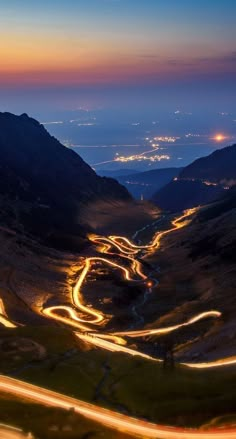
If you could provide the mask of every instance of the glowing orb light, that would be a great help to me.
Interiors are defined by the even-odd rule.
[[[217,134],[214,138],[217,142],[222,142],[225,138],[225,136],[221,134]]]

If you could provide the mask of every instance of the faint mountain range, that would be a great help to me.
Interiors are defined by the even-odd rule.
[[[133,197],[137,199],[150,199],[154,193],[170,182],[174,177],[177,177],[183,168],[167,168],[163,169],[159,169],[151,170],[145,172],[133,173],[126,175],[121,175],[116,177],[117,180],[126,187]]]
[[[116,170],[99,170],[98,169],[97,174],[103,177],[117,178],[118,179],[119,177],[128,175],[137,173],[140,171],[136,171],[131,169],[118,169]]]
[[[162,188],[153,195],[152,200],[160,207],[167,210],[174,211],[182,210],[191,207],[211,202],[224,195],[227,190],[236,183],[236,144],[214,152],[208,156],[198,159],[181,171],[178,177]]]

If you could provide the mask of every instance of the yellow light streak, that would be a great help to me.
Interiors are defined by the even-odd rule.
[[[0,323],[6,327],[11,328],[16,328],[17,326],[17,325],[11,322],[8,317],[5,310],[4,304],[2,299],[0,297]]]
[[[0,435],[1,439],[33,439],[33,436],[29,434],[24,434],[22,430],[8,425],[2,424],[0,424]]]
[[[192,318],[186,322],[184,323],[171,326],[162,328],[141,330],[131,331],[115,332],[114,335],[122,336],[126,336],[133,337],[133,338],[146,336],[162,334],[166,334],[177,330],[183,327],[185,327],[193,324],[203,319],[207,318],[212,317],[216,318],[222,316],[221,312],[212,310],[210,311],[204,312],[197,315]]]
[[[131,250],[129,249],[134,249],[138,252],[140,250],[144,250],[153,251],[153,250],[158,248],[159,247],[161,238],[166,235],[178,229],[185,227],[187,223],[182,221],[197,212],[198,208],[193,208],[185,211],[184,214],[177,218],[172,221],[173,228],[170,229],[162,232],[158,232],[155,236],[151,244],[140,246],[136,245],[129,240],[128,238],[120,236],[109,236],[109,239],[117,244],[117,242],[124,252]],[[123,244],[124,241],[127,244]]]
[[[140,436],[147,438],[172,439],[235,439],[236,435],[236,428],[214,428],[206,430],[190,429],[160,425],[152,423],[115,412],[90,403],[85,402],[53,391],[12,378],[0,375],[0,390],[8,394],[12,394],[18,397],[26,398],[30,400],[47,406],[58,407],[68,410],[72,408],[77,413],[87,418],[116,430],[129,434],[135,437]]]

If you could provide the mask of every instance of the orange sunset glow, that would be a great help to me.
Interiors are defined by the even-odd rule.
[[[74,3],[72,9],[66,9],[64,4],[59,3],[56,12],[49,3],[37,11],[38,5],[34,10],[31,5],[27,10],[24,4],[16,6],[15,17],[7,7],[3,13],[3,21],[0,33],[0,58],[5,61],[0,65],[0,84],[45,84],[54,82],[56,84],[88,84],[112,82],[149,81],[181,79],[195,75],[199,73],[208,75],[217,70],[218,74],[223,75],[225,71],[233,72],[233,61],[232,48],[225,46],[224,41],[216,36],[213,50],[211,41],[203,42],[200,33],[196,41],[192,34],[185,40],[185,34],[188,25],[184,24],[181,14],[179,23],[174,18],[180,11],[173,9],[168,12],[171,25],[165,27],[160,17],[167,12],[162,7],[158,8],[155,2],[151,1],[150,6],[151,10],[148,19],[142,14],[147,12],[139,1],[136,5],[137,9],[136,14],[129,4],[122,1],[107,2],[103,1],[108,5],[105,17],[101,6],[97,15],[87,6]],[[16,22],[17,16],[21,19]]]
[[[0,439],[236,439],[236,181],[236,0],[0,0],[0,380]]]

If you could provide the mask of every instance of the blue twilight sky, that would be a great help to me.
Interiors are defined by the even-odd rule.
[[[186,111],[195,111],[201,114],[203,107],[207,114],[212,111],[234,112],[236,99],[236,28],[235,24],[236,8],[236,0],[43,0],[39,1],[25,0],[10,0],[1,3],[0,24],[0,95],[1,109],[18,112],[25,111],[42,118],[63,111],[75,110],[79,108],[95,109],[102,108],[122,109],[128,113],[133,111],[141,113],[156,111],[165,113],[179,107]]]

